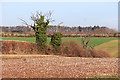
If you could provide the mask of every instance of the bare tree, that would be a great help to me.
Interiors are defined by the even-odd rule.
[[[90,42],[90,38],[88,38],[84,37],[83,39],[82,37],[82,45],[84,49],[90,48],[93,49],[93,46],[89,44]]]

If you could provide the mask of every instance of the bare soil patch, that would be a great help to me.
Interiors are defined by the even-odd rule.
[[[15,57],[9,56],[3,56],[2,59],[2,77],[5,78],[83,78],[87,76],[94,76],[114,75],[118,75],[118,58],[87,58],[73,57],[69,57],[51,56],[19,56],[21,57],[13,56]]]

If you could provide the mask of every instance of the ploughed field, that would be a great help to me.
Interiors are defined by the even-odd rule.
[[[90,44],[89,42],[90,46],[91,46],[95,47],[106,42],[108,42],[112,40],[117,40],[117,38],[90,38]],[[23,38],[25,37],[21,38],[17,38],[7,37],[2,37],[2,40],[11,40],[22,41],[35,42],[35,38]],[[67,40],[75,40],[79,42],[81,44],[82,43],[81,39],[83,38],[62,38],[62,42],[66,41]],[[52,38],[47,38],[47,43],[49,44],[51,39]]]
[[[47,55],[25,55],[27,56],[21,55],[23,56],[17,55],[12,55],[10,56],[6,55],[4,56],[3,54],[2,59],[2,77],[5,78],[81,78],[91,76],[109,76],[118,75],[118,58],[89,58],[71,57],[66,57]]]
[[[75,57],[67,57],[52,55],[42,55],[38,54],[30,55],[32,54],[24,55],[12,55],[4,54],[6,55],[2,55],[2,77],[5,78],[83,78],[91,76],[113,76],[118,75],[118,58],[93,58]],[[2,40],[12,40],[23,41],[29,41],[27,42],[22,43],[18,42],[16,45],[10,44],[9,44],[9,41],[6,42],[10,45],[6,45],[7,47],[4,47],[5,50],[8,47],[10,47],[9,53],[11,50],[15,51],[22,50],[24,53],[24,50],[28,48],[24,48],[26,47],[30,47],[35,49],[32,49],[33,53],[35,53],[37,48],[34,46],[35,38],[2,38]],[[90,45],[98,49],[103,49],[102,47],[106,47],[104,49],[110,51],[111,53],[111,48],[107,48],[111,46],[103,46],[111,44],[112,47],[113,45],[113,43],[118,44],[117,39],[118,38],[91,38]],[[62,40],[63,42],[67,40],[77,40],[80,44],[81,42],[81,38],[62,38]],[[113,51],[117,49],[116,47],[118,46],[114,45]],[[20,46],[21,44],[21,48],[17,49],[18,43]],[[47,41],[48,45],[50,41],[50,38],[48,38],[48,43]],[[29,52],[29,48],[27,52],[29,53]],[[29,42],[33,42],[34,43],[29,43]],[[23,47],[22,47],[24,45],[25,47]],[[6,51],[7,50],[3,51],[6,52]],[[112,54],[114,54],[113,52]],[[98,46],[99,45],[101,46]],[[14,47],[11,47],[12,46]]]

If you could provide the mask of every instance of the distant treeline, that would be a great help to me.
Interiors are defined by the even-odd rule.
[[[120,34],[119,33],[115,33],[113,34],[64,34],[61,36],[66,37],[120,37]],[[35,34],[31,33],[27,34],[23,34],[13,33],[2,33],[2,37],[35,37]],[[47,34],[48,37],[51,37],[51,34]]]
[[[112,29],[109,29],[108,27],[92,26],[94,27],[90,26],[86,27],[77,26],[79,27],[74,27],[58,26],[49,26],[51,27],[47,29],[47,33],[48,37],[52,36],[50,35],[57,31],[59,31],[63,33],[63,37],[86,37],[84,36],[89,37],[116,37],[120,36],[120,34],[116,31]],[[35,37],[34,32],[32,29],[25,26],[17,26],[13,27],[1,26],[2,30],[2,36],[5,37]]]

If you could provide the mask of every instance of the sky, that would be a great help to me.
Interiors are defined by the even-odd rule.
[[[2,26],[11,26],[24,25],[20,19],[18,18],[22,18],[23,19],[30,24],[32,24],[33,23],[30,17],[31,17],[32,14],[36,13],[36,11],[40,11],[44,13],[46,13],[51,10],[53,10],[52,19],[53,19],[56,21],[49,24],[52,25],[57,25],[61,22],[64,22],[61,25],[73,27],[76,26],[83,26],[81,27],[88,26],[95,26],[93,25],[105,26],[113,29],[117,29],[118,27],[118,2],[2,2],[1,5],[2,5],[1,9],[2,7],[1,13],[2,11]]]

